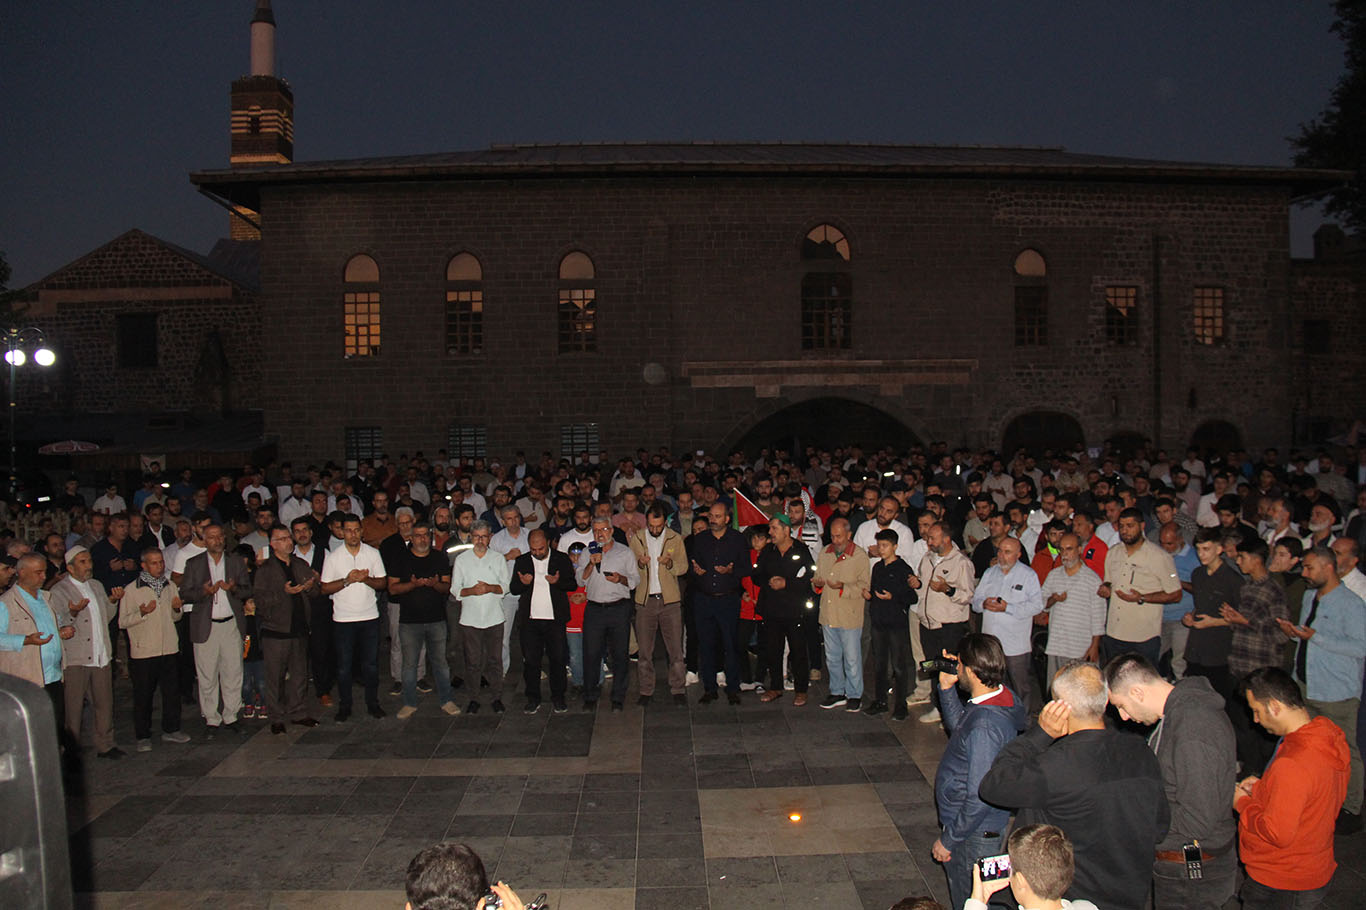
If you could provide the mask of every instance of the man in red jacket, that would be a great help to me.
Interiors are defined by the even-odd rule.
[[[1345,798],[1349,772],[1349,750],[1342,730],[1324,716],[1312,717],[1294,680],[1280,668],[1271,667],[1255,670],[1245,681],[1245,694],[1256,722],[1282,739],[1262,778],[1249,777],[1236,785],[1232,805],[1239,814],[1239,844],[1247,875],[1241,893],[1244,910],[1285,907],[1312,908],[1322,904],[1335,871],[1334,834],[1336,820]]]

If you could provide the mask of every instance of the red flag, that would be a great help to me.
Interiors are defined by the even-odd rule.
[[[758,524],[767,525],[769,518],[763,511],[741,493],[738,488],[734,491],[735,505],[733,516],[733,527],[740,530]]]

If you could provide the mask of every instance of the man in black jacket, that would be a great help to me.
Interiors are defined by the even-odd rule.
[[[1142,656],[1130,653],[1113,658],[1105,668],[1110,700],[1124,719],[1155,726],[1147,740],[1160,765],[1171,815],[1170,831],[1157,847],[1152,870],[1155,910],[1184,910],[1188,908],[1221,909],[1233,894],[1237,869],[1237,827],[1226,796],[1236,781],[1234,732],[1222,699],[1204,676],[1189,676],[1171,685]],[[1184,847],[1197,845],[1201,855],[1201,877],[1190,878]]]
[[[308,563],[293,554],[294,542],[287,528],[276,523],[269,531],[269,556],[257,569],[251,586],[260,633],[265,678],[266,700],[272,734],[284,734],[286,720],[307,727],[318,726],[317,720],[309,716],[305,708],[306,672],[309,608],[308,594],[319,587],[317,577]]]
[[[570,617],[568,594],[577,588],[574,567],[567,554],[550,550],[547,533],[537,528],[528,534],[529,552],[518,556],[513,565],[510,592],[520,597],[516,622],[521,626],[521,646],[523,655],[525,688],[527,700],[523,713],[536,714],[541,701],[540,674],[543,654],[549,662],[548,672],[552,705],[555,713],[565,713],[567,642],[565,627]]]
[[[770,687],[760,698],[765,703],[777,700],[784,694],[784,642],[789,647],[795,691],[794,706],[806,705],[809,680],[805,625],[816,621],[811,581],[814,575],[815,563],[808,548],[793,538],[790,519],[781,511],[769,521],[769,543],[759,552],[752,576],[760,590],[759,612],[763,617],[764,649],[769,658],[767,666],[770,676]]]
[[[981,800],[997,806],[1018,809],[1016,825],[1051,824],[1063,829],[1074,842],[1077,875],[1067,895],[1094,900],[1097,906],[1122,910],[1143,910],[1151,885],[1154,849],[1168,831],[1170,815],[1157,758],[1139,737],[1105,728],[1104,714],[1108,703],[1108,690],[1102,672],[1092,664],[1072,661],[1061,670],[1052,682],[1054,700],[1044,706],[1036,726],[1004,747],[978,789]]]

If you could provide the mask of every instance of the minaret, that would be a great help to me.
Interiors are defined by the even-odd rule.
[[[231,88],[231,132],[230,163],[233,168],[291,163],[293,156],[293,96],[289,85],[277,76],[275,70],[275,21],[269,0],[258,0],[250,28],[250,74],[234,81]],[[259,239],[260,233],[236,213],[230,216],[232,239]],[[260,223],[259,214],[238,206],[237,211],[252,222]]]

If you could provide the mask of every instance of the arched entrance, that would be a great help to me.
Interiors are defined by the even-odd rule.
[[[1059,412],[1045,411],[1032,411],[1016,416],[1007,426],[1003,434],[1001,451],[1004,457],[1009,458],[1021,447],[1035,456],[1047,449],[1055,450],[1072,449],[1084,443],[1084,434],[1080,424],[1075,418]]]
[[[1223,456],[1229,452],[1243,449],[1240,430],[1230,422],[1216,419],[1207,421],[1199,426],[1194,432],[1190,441],[1190,447],[1199,450],[1203,456],[1215,454]]]
[[[890,446],[899,452],[922,442],[916,434],[893,416],[873,406],[847,399],[830,397],[812,399],[788,406],[765,418],[746,431],[731,448],[753,453],[762,448],[781,448],[793,453],[799,453],[808,445],[826,448],[859,445],[866,450]]]

